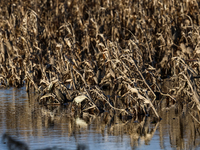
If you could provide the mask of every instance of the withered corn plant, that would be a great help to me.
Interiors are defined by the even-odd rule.
[[[11,86],[18,87],[25,85],[28,93],[31,86],[35,91],[39,95],[37,99],[41,104],[66,104],[70,103],[71,109],[75,107],[84,111],[96,112],[109,111],[113,113],[119,112],[123,116],[136,116],[139,114],[149,114],[151,109],[154,115],[159,118],[156,108],[155,101],[160,95],[165,97],[174,103],[181,102],[192,103],[191,107],[200,109],[199,96],[199,85],[198,81],[199,67],[200,62],[198,57],[200,52],[199,37],[199,25],[200,21],[199,2],[195,0],[137,0],[133,1],[129,0],[55,0],[57,1],[49,0],[45,1],[39,0],[12,0],[1,3],[0,18],[0,79],[2,88]],[[167,91],[162,91],[160,84],[165,77],[173,77],[174,83],[174,87]],[[79,105],[72,105],[74,98],[84,94],[87,98],[83,100],[83,104]],[[105,89],[111,92],[110,96],[105,94]],[[185,94],[188,98],[181,99]]]

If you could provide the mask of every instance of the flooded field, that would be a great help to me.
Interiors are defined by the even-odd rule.
[[[199,149],[200,101],[200,27],[200,2],[193,0],[142,0],[103,0],[99,1],[91,0],[13,0],[8,2],[3,0],[0,4],[0,108],[0,134],[2,138],[0,149],[18,150],[25,150],[76,149],[80,150],[93,149]],[[170,80],[170,83],[162,83],[166,80]]]
[[[81,115],[71,118],[64,106],[44,106],[38,105],[29,99],[27,93],[25,92],[25,88],[9,88],[9,89],[0,89],[0,132],[1,136],[5,133],[18,140],[25,142],[31,150],[40,149],[46,149],[46,148],[71,150],[76,149],[78,144],[82,144],[88,149],[104,150],[113,149],[119,150],[124,149],[128,150],[133,149],[191,149],[200,148],[200,138],[199,125],[193,118],[190,112],[188,112],[187,107],[183,105],[173,105],[170,107],[164,107],[162,110],[162,105],[165,106],[166,104],[165,100],[161,103],[159,113],[162,118],[161,122],[154,122],[154,119],[149,116],[143,117],[139,117],[135,119],[131,119],[124,121],[118,117],[110,117],[110,115],[105,112],[98,115],[93,115],[85,113]],[[1,150],[6,150],[8,149],[6,144],[0,143]]]

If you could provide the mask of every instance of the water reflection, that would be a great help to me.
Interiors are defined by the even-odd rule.
[[[0,135],[7,133],[14,139],[25,142],[30,149],[77,149],[77,145],[84,144],[89,149],[169,149],[191,149],[198,148],[200,143],[200,137],[198,117],[199,115],[196,111],[188,110],[187,109],[186,105],[171,105],[167,109],[163,109],[166,104],[164,99],[160,105],[159,113],[162,118],[161,122],[155,122],[154,117],[140,117],[136,120],[132,119],[127,120],[120,117],[120,115],[112,115],[107,112],[99,114],[98,116],[87,113],[77,114],[70,110],[66,109],[67,105],[63,107],[59,106],[40,106],[31,99],[36,95],[29,95],[30,99],[26,93],[24,88],[19,89],[11,88],[9,89],[0,89]],[[0,145],[3,150],[9,147],[2,143]]]

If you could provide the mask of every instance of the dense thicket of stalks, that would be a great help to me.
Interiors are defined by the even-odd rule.
[[[70,103],[77,95],[86,95],[87,99],[82,107],[82,111],[88,111],[95,110],[95,112],[109,110],[113,112],[119,111],[119,113],[133,116],[139,113],[148,113],[148,109],[151,108],[156,116],[159,117],[154,106],[156,95],[163,95],[175,102],[178,95],[181,102],[191,102],[200,109],[198,89],[198,83],[195,78],[199,73],[199,61],[198,56],[200,52],[199,45],[199,25],[200,21],[199,4],[196,0],[137,0],[133,1],[125,0],[46,0],[48,1],[36,0],[27,1],[19,0],[12,0],[9,2],[1,2],[0,19],[0,73],[1,86],[11,86],[20,87],[26,82],[27,92],[32,85],[39,96],[38,99],[40,103]],[[163,78],[173,75],[176,84],[174,89],[170,90],[168,94],[164,94],[160,89],[158,84]],[[106,96],[103,90],[105,88],[109,89],[116,98]],[[188,99],[183,100],[179,97],[184,94],[188,95]]]

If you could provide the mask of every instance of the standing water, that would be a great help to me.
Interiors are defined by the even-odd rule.
[[[64,108],[60,106],[40,106],[34,103],[34,101],[29,100],[27,93],[25,92],[25,88],[16,89],[16,88],[0,89],[0,135],[7,134],[13,138],[26,143],[31,150],[52,148],[50,149],[56,149],[72,150],[76,149],[78,144],[84,145],[87,149],[94,150],[117,150],[146,149],[150,150],[159,149],[191,149],[200,148],[200,135],[198,122],[194,119],[192,114],[187,112],[186,106],[179,106],[173,105],[170,107],[162,109],[162,106],[158,112],[162,119],[160,122],[153,122],[151,117],[142,117],[135,120],[132,119],[124,121],[120,120],[118,116],[112,117],[107,113],[102,113],[97,116],[85,113],[80,117],[71,118],[68,111]],[[1,141],[0,146],[0,150],[7,150],[8,148],[6,143]],[[165,101],[160,105],[165,105]]]

